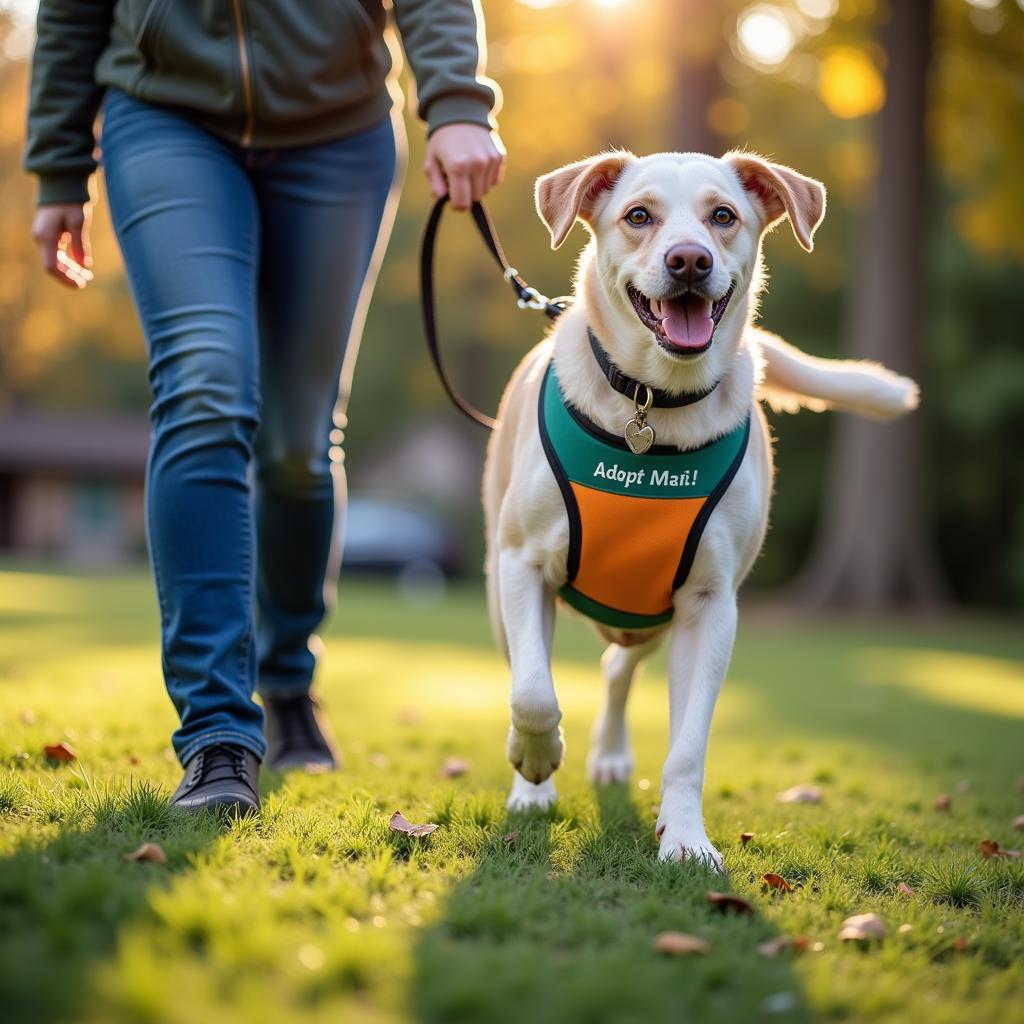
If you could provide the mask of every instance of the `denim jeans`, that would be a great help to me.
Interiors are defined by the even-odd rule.
[[[146,483],[147,540],[160,607],[162,663],[166,686],[182,722],[172,741],[182,762],[213,742],[232,742],[264,756],[262,712],[252,695],[302,693],[312,684],[319,641],[314,634],[332,600],[338,564],[336,517],[343,510],[345,489],[340,445],[348,383],[368,300],[393,219],[398,145],[390,118],[355,136],[299,147],[248,150],[216,138],[180,111],[148,104],[111,89],[105,99],[101,146],[109,208],[148,348],[152,436]]]

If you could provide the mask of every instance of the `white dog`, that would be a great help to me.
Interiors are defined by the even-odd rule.
[[[751,324],[762,283],[761,239],[766,229],[787,215],[798,242],[808,251],[825,209],[825,187],[791,170],[747,154],[662,154],[641,158],[614,152],[569,165],[538,179],[537,208],[558,248],[579,217],[593,235],[579,262],[574,301],[550,336],[522,361],[504,394],[485,469],[488,594],[494,631],[511,664],[512,684],[508,756],[515,768],[509,808],[544,808],[556,798],[551,776],[563,759],[561,715],[549,665],[557,596],[592,618],[609,645],[602,658],[607,700],[593,733],[588,772],[596,783],[627,781],[632,765],[624,708],[634,674],[665,633],[669,633],[669,753],[664,766],[658,832],[661,859],[701,858],[721,870],[722,858],[706,836],[700,805],[711,715],[731,656],[737,622],[736,593],[763,545],[772,487],[771,442],[759,398],[778,408],[841,409],[883,419],[901,415],[917,406],[917,385],[875,364],[814,359]]]

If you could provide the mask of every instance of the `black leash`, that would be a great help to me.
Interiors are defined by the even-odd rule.
[[[450,379],[443,364],[437,331],[434,277],[434,262],[437,235],[443,212],[448,200],[447,194],[436,201],[426,225],[421,246],[421,298],[424,327],[430,354],[437,373],[446,393],[458,409],[475,422],[489,429],[493,429],[497,421],[478,410],[461,396]],[[472,217],[483,240],[515,293],[519,308],[543,311],[549,319],[554,320],[566,309],[568,298],[549,299],[530,286],[508,262],[486,210],[480,202],[474,202],[471,209]]]

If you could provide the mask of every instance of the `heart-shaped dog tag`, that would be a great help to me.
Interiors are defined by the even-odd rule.
[[[655,439],[654,429],[648,424],[641,424],[634,418],[628,421],[624,430],[624,438],[629,448],[634,455],[642,455],[650,449]]]

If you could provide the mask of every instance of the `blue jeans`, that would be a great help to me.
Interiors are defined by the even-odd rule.
[[[336,514],[343,510],[345,489],[340,444],[351,368],[376,272],[393,218],[392,190],[397,166],[395,128],[389,119],[358,135],[302,147],[246,150],[216,138],[178,111],[151,105],[110,89],[105,100],[101,148],[109,207],[148,348],[153,434],[146,481],[147,536],[161,615],[162,664],[167,690],[182,720],[172,744],[183,763],[210,743],[233,742],[264,756],[263,715],[252,694],[297,694],[309,689],[316,664],[316,636],[337,584]]]

